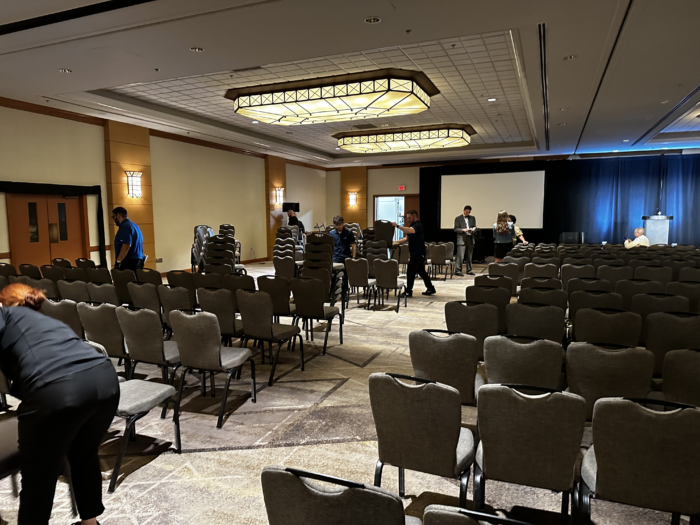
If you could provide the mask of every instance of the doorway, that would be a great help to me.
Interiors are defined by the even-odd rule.
[[[26,263],[38,266],[51,263],[53,258],[64,258],[74,262],[76,258],[89,257],[87,242],[86,221],[87,204],[85,196],[79,197],[65,197],[52,195],[20,194],[6,193],[11,262],[16,266]]]
[[[375,196],[374,209],[374,220],[385,220],[396,223],[403,226],[405,213],[407,211],[419,209],[419,194],[408,194],[406,195],[379,195]],[[393,240],[397,241],[404,237],[404,233],[400,230],[396,229]]]

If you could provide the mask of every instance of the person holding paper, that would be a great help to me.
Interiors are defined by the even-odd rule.
[[[469,204],[463,208],[463,213],[455,218],[454,225],[454,230],[457,235],[457,239],[456,246],[457,250],[456,257],[456,275],[463,276],[462,270],[463,262],[466,262],[466,271],[467,275],[475,275],[472,271],[472,257],[474,246],[474,235],[477,229],[475,217],[471,215],[472,208]]]

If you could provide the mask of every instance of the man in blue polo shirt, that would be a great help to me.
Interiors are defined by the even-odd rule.
[[[329,234],[333,236],[335,243],[333,261],[339,263],[344,263],[346,258],[352,257],[356,257],[356,242],[353,233],[348,229],[344,227],[344,220],[342,216],[336,216],[333,220],[334,228]]]
[[[112,218],[119,228],[115,237],[114,246],[114,253],[116,254],[115,269],[128,269],[135,271],[144,267],[143,252],[143,238],[139,227],[129,220],[127,210],[122,207],[117,207],[113,209]]]

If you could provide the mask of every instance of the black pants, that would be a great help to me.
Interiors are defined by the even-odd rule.
[[[432,290],[434,288],[430,278],[425,268],[425,255],[421,254],[410,254],[410,257],[407,268],[407,290],[412,292],[416,273],[422,278],[427,290]]]
[[[144,265],[143,259],[125,259],[121,262],[120,269],[124,270],[128,269],[136,272],[137,269],[143,269]]]
[[[18,525],[44,525],[49,523],[57,480],[62,471],[66,456],[70,465],[76,500],[81,519],[89,519],[99,516],[104,510],[102,503],[102,479],[98,453],[98,449],[116,413],[120,390],[116,373],[111,363],[105,362],[89,369],[52,382],[37,390],[21,402],[18,412],[19,438],[22,481]]]

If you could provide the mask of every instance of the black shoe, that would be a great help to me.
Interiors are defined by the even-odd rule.
[[[406,297],[412,297],[412,291],[406,291],[404,292]]]
[[[426,295],[428,296],[436,294],[436,289],[435,291],[434,287],[423,292],[422,295]]]
[[[464,274],[460,271],[455,271],[454,275],[459,276],[464,276]]]
[[[468,275],[472,276],[476,275],[471,271],[468,271],[467,274]]]

